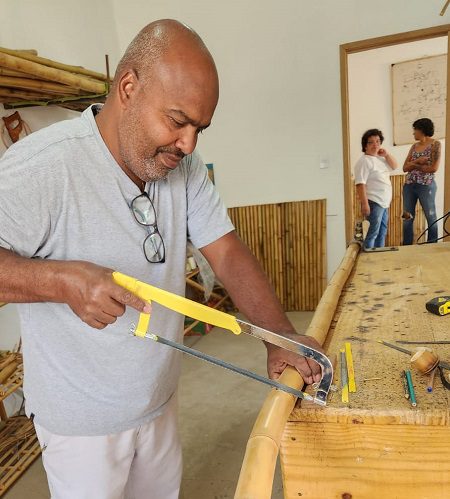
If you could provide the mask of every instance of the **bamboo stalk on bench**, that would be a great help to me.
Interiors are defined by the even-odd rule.
[[[76,89],[82,90],[96,94],[100,94],[106,92],[106,82],[96,81],[86,77],[70,73],[65,71],[27,60],[23,58],[8,54],[0,51],[0,66],[10,69],[27,73],[52,81],[67,85]]]
[[[18,51],[1,47],[0,48],[0,52],[8,55],[21,57],[22,59],[52,68],[53,68],[94,78],[103,81],[107,82],[107,77],[105,74],[86,69],[80,66],[69,65],[38,56],[30,51]]]
[[[296,403],[296,397],[280,390],[272,389],[267,397],[257,418],[248,442],[235,494],[234,499],[267,499],[271,497],[275,467],[282,435],[286,422]],[[313,337],[322,345],[325,341],[341,292],[352,269],[360,248],[359,244],[353,242],[347,249],[340,266],[334,274],[321,299],[306,334]],[[297,370],[291,367],[286,367],[278,381],[293,388],[302,389],[304,382]]]

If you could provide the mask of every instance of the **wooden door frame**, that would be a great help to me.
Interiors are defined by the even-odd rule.
[[[444,36],[448,37],[447,53],[450,54],[450,24],[369,39],[357,41],[340,45],[340,67],[341,89],[342,126],[343,148],[343,161],[346,241],[348,245],[353,238],[354,230],[352,223],[352,188],[350,154],[349,119],[348,67],[348,56],[351,54],[389,46]],[[444,190],[444,214],[450,210],[450,144],[448,140],[450,133],[450,84],[447,84],[446,121],[445,143]],[[447,59],[447,82],[450,82],[450,63]]]

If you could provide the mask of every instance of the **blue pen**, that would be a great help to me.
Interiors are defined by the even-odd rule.
[[[429,376],[428,384],[427,388],[427,392],[430,393],[433,391],[433,387],[434,379],[437,368],[434,368],[431,372]]]
[[[410,395],[410,399],[412,407],[416,407],[417,405],[414,389],[412,381],[411,372],[408,370],[405,371],[408,387]]]

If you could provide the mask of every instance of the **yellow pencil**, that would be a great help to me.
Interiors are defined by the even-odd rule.
[[[342,391],[341,396],[342,398],[342,402],[347,403],[349,402],[348,375],[347,370],[345,352],[345,350],[340,348],[341,373],[341,387]]]
[[[356,385],[354,373],[353,359],[352,355],[351,344],[348,342],[346,342],[345,345],[346,365],[347,363],[348,378],[349,392],[353,393],[356,392]]]

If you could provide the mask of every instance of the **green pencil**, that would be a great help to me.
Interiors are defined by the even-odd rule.
[[[412,379],[410,370],[406,370],[405,373],[407,381],[409,391],[410,395],[410,399],[412,407],[416,407],[417,405]]]

